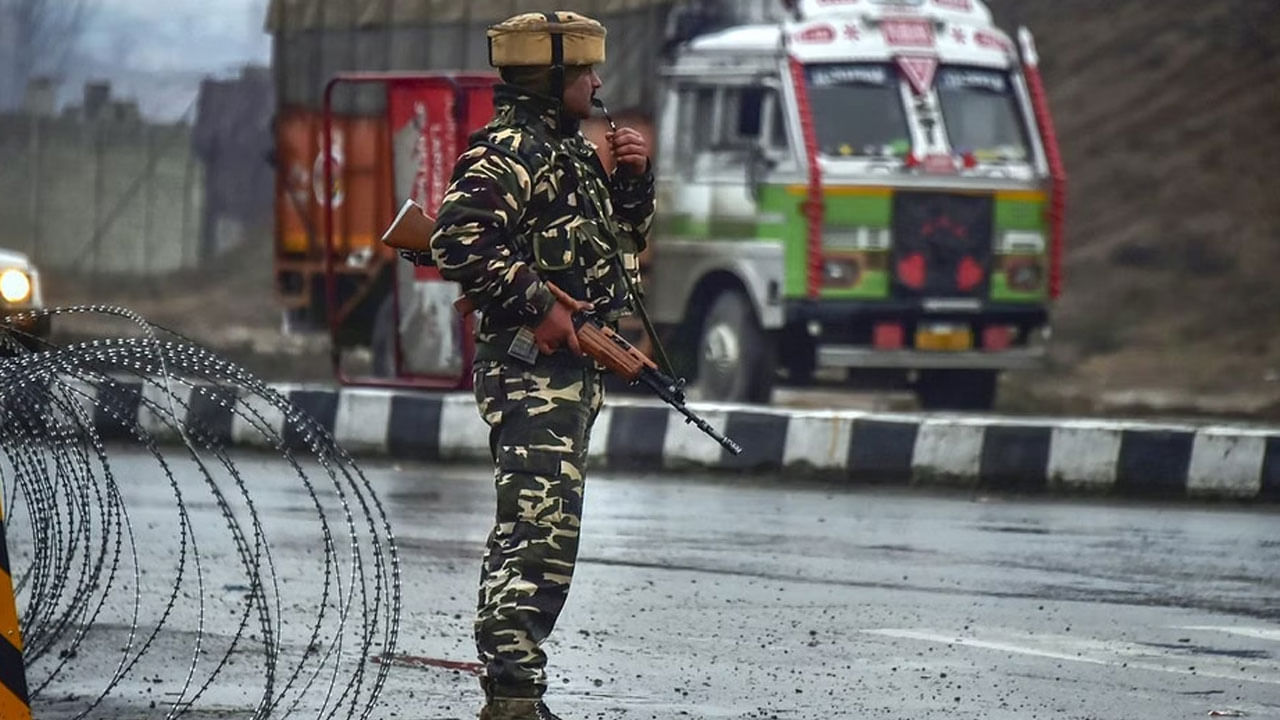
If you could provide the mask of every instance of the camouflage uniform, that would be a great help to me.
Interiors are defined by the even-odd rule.
[[[545,656],[540,646],[553,627],[567,597],[577,552],[589,434],[604,397],[599,368],[563,349],[528,365],[507,355],[519,327],[535,327],[555,301],[544,281],[551,281],[578,299],[591,301],[602,318],[615,319],[628,311],[630,301],[618,254],[639,252],[653,216],[653,175],[610,177],[572,119],[563,118],[557,101],[502,84],[495,89],[495,118],[474,136],[457,165],[431,241],[432,255],[444,278],[456,281],[481,312],[474,375],[475,393],[480,412],[491,428],[490,447],[496,467],[497,512],[482,568],[475,633],[489,698],[539,698],[545,689]]]

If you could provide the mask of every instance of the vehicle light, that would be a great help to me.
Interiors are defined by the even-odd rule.
[[[30,298],[32,290],[31,280],[26,272],[16,269],[9,269],[0,274],[0,296],[8,303],[20,303]]]
[[[959,264],[956,274],[956,280],[957,288],[963,291],[971,290],[977,287],[983,280],[985,273],[981,265],[971,257],[965,256]]]
[[[905,343],[905,332],[901,323],[893,322],[879,322],[873,326],[873,346],[878,349],[902,349]]]
[[[995,325],[984,328],[982,335],[983,349],[989,351],[998,351],[1006,349],[1011,346],[1016,327],[1005,325]]]
[[[861,268],[856,258],[845,258],[833,259],[829,258],[824,261],[823,284],[829,287],[854,287],[860,282]]]
[[[904,166],[908,169],[915,169],[921,165],[921,161],[912,151],[906,154],[904,161]]]
[[[920,253],[913,253],[897,261],[897,276],[903,284],[914,289],[920,289],[924,287],[926,276],[926,264],[924,256]]]
[[[972,169],[976,167],[979,162],[973,152],[965,152],[962,156],[963,165],[967,169]]]
[[[1005,272],[1008,286],[1012,289],[1019,292],[1032,292],[1040,289],[1043,283],[1044,273],[1038,261],[1034,259],[1020,259],[1005,261]]]

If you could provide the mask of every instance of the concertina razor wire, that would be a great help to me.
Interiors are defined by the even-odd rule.
[[[25,315],[101,314],[127,320],[130,335],[54,346],[9,328],[0,331],[0,486],[31,701],[38,717],[124,716],[177,718],[252,706],[252,717],[371,718],[390,665],[374,661],[394,655],[401,614],[400,566],[394,537],[381,501],[351,458],[316,421],[249,372],[126,309],[107,305],[32,310]],[[274,448],[290,471],[248,481],[230,450],[232,429],[214,418],[233,416],[237,434],[257,434],[254,444]],[[278,565],[272,551],[280,543],[310,543],[310,549]],[[264,523],[259,509],[286,510],[290,522]]]

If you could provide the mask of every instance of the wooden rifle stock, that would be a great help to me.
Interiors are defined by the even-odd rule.
[[[657,366],[652,360],[614,330],[587,314],[576,312],[578,303],[569,295],[553,283],[546,282],[547,286],[561,304],[574,311],[574,322],[579,343],[584,353],[629,382],[635,382],[645,368],[657,370]],[[465,295],[454,301],[455,310],[462,314],[468,314],[475,309],[474,303]]]
[[[381,238],[382,242],[390,248],[420,253],[430,253],[430,239],[435,229],[435,220],[428,215],[422,207],[410,199],[406,201],[391,224]]]

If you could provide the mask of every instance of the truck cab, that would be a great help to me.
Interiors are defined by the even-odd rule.
[[[986,409],[994,403],[997,373],[1041,364],[1052,302],[1059,290],[1065,182],[1031,36],[1024,28],[1015,44],[979,0],[802,0],[783,22],[727,28],[685,43],[664,70],[658,125],[658,212],[646,299],[655,323],[706,400],[767,401],[778,374],[797,384],[810,381],[819,369],[836,369],[855,381],[911,385],[925,408]]]

